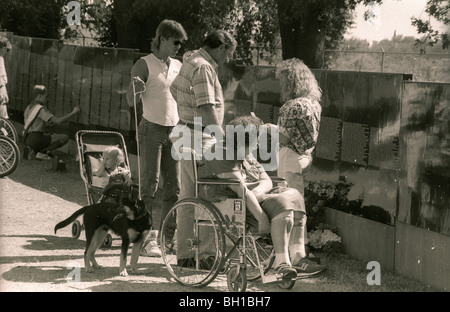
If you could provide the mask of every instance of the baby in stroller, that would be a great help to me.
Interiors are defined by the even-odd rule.
[[[110,202],[116,202],[122,192],[127,192],[131,184],[131,173],[128,167],[124,162],[125,157],[123,151],[119,148],[115,146],[109,146],[105,148],[101,162],[101,166],[97,169],[93,169],[92,175],[101,179],[101,183],[104,188],[99,202],[109,201]]]

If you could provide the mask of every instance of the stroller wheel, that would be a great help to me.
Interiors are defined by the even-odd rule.
[[[78,239],[81,233],[82,228],[81,223],[77,220],[73,222],[72,227],[72,237],[76,239]]]
[[[245,292],[247,284],[246,272],[245,268],[239,268],[239,266],[233,266],[235,267],[231,268],[227,274],[227,283],[228,289],[232,292]]]
[[[106,248],[110,248],[112,245],[112,238],[111,234],[108,233],[105,238],[102,244],[102,247]]]

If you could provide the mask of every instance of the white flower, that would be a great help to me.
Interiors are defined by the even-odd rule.
[[[309,245],[316,249],[320,249],[324,247],[328,242],[342,242],[342,238],[337,235],[330,230],[329,229],[325,229],[324,231],[320,230],[310,231],[308,234],[308,241]]]
[[[329,229],[325,229],[322,234],[321,237],[321,241],[322,241],[324,245],[328,242],[332,242],[336,241],[338,242],[342,242],[342,239],[337,235],[330,230]]]

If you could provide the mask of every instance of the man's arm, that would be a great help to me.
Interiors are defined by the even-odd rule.
[[[126,96],[128,104],[130,107],[134,107],[134,103],[138,103],[140,99],[140,95],[139,94],[135,94],[133,93],[133,89],[134,77],[139,77],[144,83],[147,81],[149,73],[146,62],[142,59],[139,59],[135,64],[132,69],[131,74],[131,81]],[[137,83],[135,85],[135,91],[142,91],[143,86],[142,86]],[[133,96],[135,96],[134,100]]]
[[[198,112],[202,118],[203,126],[214,125],[218,125],[220,129],[222,136],[225,137],[225,134],[222,127],[217,111],[215,104],[216,96],[215,92],[216,90],[214,86],[215,80],[215,71],[209,66],[199,66],[195,71],[192,76],[192,86],[196,99],[198,110]]]
[[[72,112],[68,114],[61,117],[52,116],[49,121],[55,124],[60,125],[64,123],[74,116],[80,112],[80,106],[77,106],[73,108]]]
[[[219,117],[217,116],[217,112],[214,104],[205,104],[198,107],[198,112],[200,113],[204,125],[218,125],[222,135],[222,137],[225,137],[225,133],[219,121]]]
[[[220,178],[225,179],[239,179],[241,186],[231,185],[230,184],[230,188],[240,196],[242,197],[242,187],[245,188],[246,200],[246,205],[249,210],[257,220],[260,233],[270,233],[270,221],[268,217],[262,209],[254,193],[246,187],[245,182],[242,175],[239,171],[233,171],[231,172],[223,173],[216,175]]]

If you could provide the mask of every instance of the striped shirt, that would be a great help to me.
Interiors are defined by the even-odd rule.
[[[285,132],[289,138],[290,136],[290,142],[286,145],[280,144],[280,147],[286,146],[286,147],[290,148],[300,155],[310,155],[312,152],[317,142],[320,127],[321,107],[317,101],[312,101],[306,98],[296,98],[287,102],[280,108],[278,121],[278,125],[280,128],[280,132]]]
[[[207,104],[214,104],[220,125],[222,124],[224,115],[224,104],[222,88],[217,73],[218,65],[205,49],[201,48],[190,55],[185,59],[178,75],[173,82],[170,88],[173,97],[176,101],[178,105],[178,112],[180,120],[186,123],[194,124],[194,117],[198,117],[202,116],[198,112],[198,107]]]

